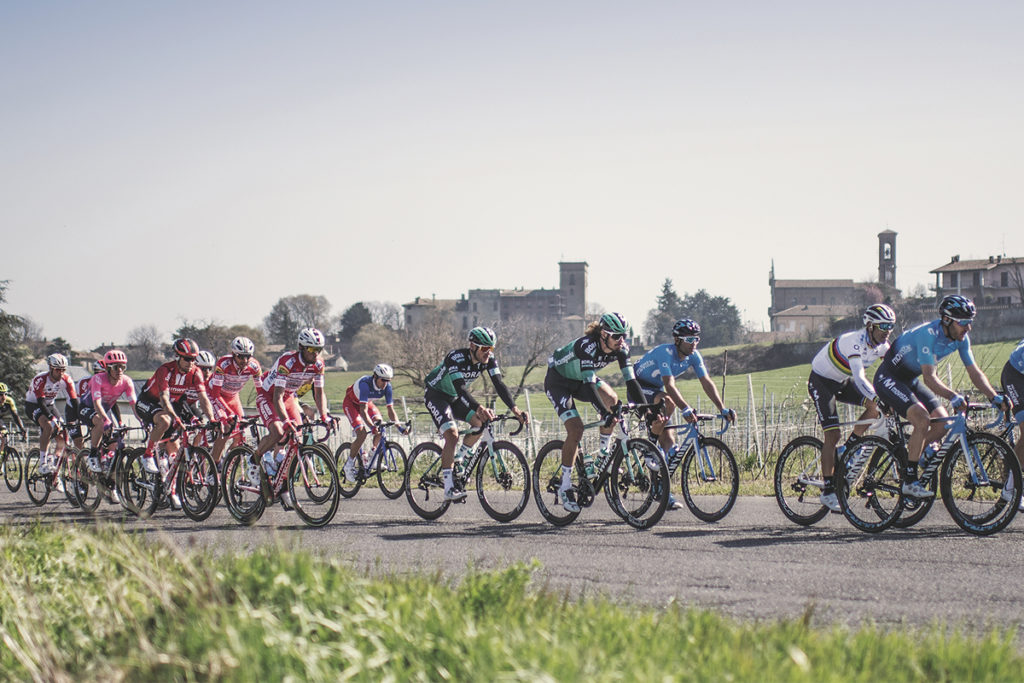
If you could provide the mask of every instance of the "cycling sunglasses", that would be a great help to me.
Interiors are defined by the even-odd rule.
[[[622,340],[625,338],[626,334],[624,333],[609,333],[609,337],[614,340]]]
[[[686,336],[682,337],[677,337],[675,338],[685,343],[694,344],[698,343],[700,340],[700,336]]]
[[[875,323],[875,326],[882,330],[887,331],[891,331],[894,327],[894,323]]]
[[[962,319],[952,318],[953,321],[962,327],[966,327],[972,325],[975,319]]]

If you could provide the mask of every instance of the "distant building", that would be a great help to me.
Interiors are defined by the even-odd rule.
[[[561,322],[574,331],[582,329],[586,319],[588,268],[587,262],[559,262],[559,287],[550,289],[470,289],[458,299],[438,299],[433,295],[429,298],[419,296],[404,305],[406,330],[414,330],[430,317],[440,314],[449,317],[457,335],[478,325],[497,326],[501,323],[516,320],[546,322]]]
[[[937,299],[950,294],[959,294],[969,297],[979,305],[1021,305],[1024,286],[1024,257],[990,256],[986,259],[962,260],[959,255],[954,255],[948,263],[930,271],[936,275],[934,288]]]

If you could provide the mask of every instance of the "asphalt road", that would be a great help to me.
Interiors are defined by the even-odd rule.
[[[840,516],[831,516],[810,529],[791,525],[770,498],[742,498],[727,518],[716,524],[701,523],[684,510],[670,512],[653,530],[638,533],[616,518],[601,498],[567,528],[555,528],[543,521],[532,502],[519,520],[505,525],[490,521],[471,492],[467,504],[452,506],[443,518],[431,523],[417,518],[403,498],[387,501],[375,490],[363,490],[352,500],[343,500],[333,523],[321,529],[306,528],[295,514],[274,505],[254,527],[240,527],[221,506],[207,522],[197,525],[179,514],[161,510],[149,521],[130,520],[125,525],[182,547],[202,546],[223,553],[275,542],[334,557],[358,569],[374,572],[426,571],[457,579],[469,567],[496,568],[537,558],[542,566],[534,577],[537,585],[572,595],[597,594],[654,605],[676,603],[713,608],[742,619],[774,619],[809,614],[813,623],[931,624],[936,621],[973,630],[1021,624],[1024,600],[1020,586],[1024,573],[1024,522],[1016,518],[1005,531],[987,538],[972,537],[955,526],[939,503],[918,527],[869,535],[855,530]],[[0,484],[0,524],[93,523],[56,495],[43,507],[32,506],[23,489],[12,495]],[[97,518],[114,522],[117,508],[103,504]]]

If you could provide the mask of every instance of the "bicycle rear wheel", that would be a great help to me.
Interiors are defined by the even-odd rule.
[[[451,502],[444,499],[444,488],[442,476],[441,447],[432,442],[424,442],[414,447],[409,456],[405,485],[405,493],[411,508],[421,517],[428,520],[438,519],[448,508]]]
[[[377,480],[382,493],[389,499],[398,499],[405,491],[405,474],[407,467],[407,457],[403,449],[397,442],[387,441],[384,446],[384,450],[377,465]]]
[[[187,448],[178,469],[176,489],[182,504],[182,512],[192,521],[203,521],[211,515],[216,506],[219,496],[219,485],[217,481],[216,466],[210,453],[203,447],[193,446]]]
[[[19,491],[22,481],[23,475],[23,469],[22,459],[19,453],[15,448],[9,446],[4,450],[0,464],[6,486],[11,493]]]
[[[710,437],[700,437],[697,448],[689,451],[681,465],[682,493],[688,508],[699,519],[705,522],[717,522],[726,516],[735,504],[738,494],[739,478],[738,469],[735,458],[726,444],[718,439]]]
[[[53,477],[53,473],[45,474],[39,472],[39,468],[42,457],[38,448],[33,448],[27,453],[24,472],[24,479],[26,491],[31,501],[37,506],[45,504],[50,494],[51,484]]]
[[[658,448],[647,439],[634,438],[627,441],[625,451],[620,447],[614,457],[605,491],[611,494],[612,508],[623,520],[636,529],[644,530],[652,527],[661,519],[668,506],[670,477],[667,464]],[[654,470],[648,465],[648,461],[656,464]]]
[[[556,526],[565,526],[575,520],[581,513],[566,511],[557,497],[562,479],[561,469],[563,440],[553,440],[545,444],[537,454],[533,465],[531,485],[533,490],[534,499],[540,513],[547,521]],[[580,476],[579,467],[574,467],[572,475],[572,486],[578,486]]]
[[[247,526],[254,525],[260,518],[267,507],[262,495],[258,473],[258,465],[250,467],[250,459],[253,452],[250,447],[243,445],[230,450],[223,459],[222,490],[224,500],[229,512],[236,521]]]
[[[336,464],[332,456],[326,455],[323,450],[308,446],[302,446],[299,451],[298,456],[292,460],[289,473],[288,484],[296,513],[308,526],[321,527],[329,523],[336,514],[340,500],[339,477]]]
[[[127,455],[121,473],[121,481],[120,486],[122,502],[128,511],[141,518],[148,518],[155,510],[158,503],[157,487],[160,474],[147,472],[142,465],[142,459],[145,454],[145,448],[137,448]]]
[[[346,442],[339,445],[335,453],[335,460],[338,466],[338,470],[340,486],[340,495],[346,498],[350,498],[356,495],[362,486],[365,473],[361,456],[357,454],[353,461],[353,465],[355,477],[355,481],[352,482],[348,481],[344,474],[344,469],[351,455],[351,442]]]
[[[509,522],[517,518],[524,510],[529,500],[530,488],[529,468],[525,457],[516,445],[507,441],[497,441],[492,444],[490,449],[485,448],[477,466],[476,477],[477,494],[481,505],[490,517],[500,522]]]
[[[101,475],[91,471],[88,466],[88,451],[84,450],[78,454],[75,463],[75,476],[72,485],[75,492],[77,505],[85,512],[89,514],[94,514],[103,497],[102,490],[98,480]]]
[[[958,442],[952,446],[943,462],[940,479],[940,488],[944,504],[955,523],[967,532],[977,535],[989,535],[1002,529],[1015,517],[1021,498],[1021,470],[1013,452],[1005,442],[995,435],[977,432],[967,435],[968,452],[966,455]]]
[[[822,443],[819,439],[809,436],[800,436],[789,442],[779,454],[774,473],[774,491],[776,500],[782,512],[790,521],[803,526],[813,525],[828,515],[829,509],[820,502],[820,492],[824,482],[821,470],[821,455]]]
[[[865,532],[877,533],[891,526],[903,510],[902,475],[899,459],[894,456],[891,444],[882,438],[874,436],[865,436],[856,442],[847,456],[836,460],[835,479],[836,494],[844,515],[853,526]],[[854,467],[847,473],[847,466]]]

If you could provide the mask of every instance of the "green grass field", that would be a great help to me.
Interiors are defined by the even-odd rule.
[[[655,608],[631,603],[628,599],[571,598],[537,583],[536,566],[515,565],[500,571],[469,571],[460,579],[422,574],[356,573],[337,561],[291,550],[259,548],[241,555],[188,552],[115,528],[38,525],[0,530],[0,681],[161,680],[556,681],[1013,681],[1024,680],[1024,663],[1013,629],[969,635],[939,625],[923,630],[810,626],[811,606],[803,619],[766,623],[742,622],[678,604]]]

